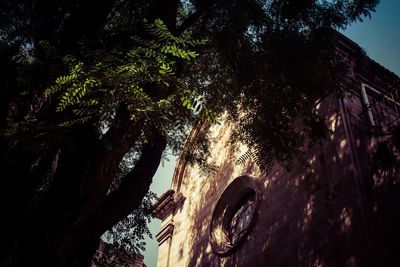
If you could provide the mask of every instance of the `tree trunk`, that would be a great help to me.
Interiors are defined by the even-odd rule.
[[[8,249],[2,252],[2,266],[88,266],[99,244],[100,236],[141,204],[142,199],[148,191],[153,176],[156,171],[166,144],[165,138],[159,134],[155,134],[148,144],[143,147],[142,155],[132,171],[127,174],[119,188],[111,194],[107,195],[107,190],[113,180],[122,157],[132,147],[132,131],[125,127],[111,133],[120,142],[115,142],[112,149],[94,157],[92,152],[99,151],[95,142],[89,143],[92,135],[86,131],[86,138],[81,132],[78,144],[86,143],[87,152],[82,151],[78,154],[66,151],[56,156],[59,165],[50,187],[30,210],[17,210],[8,220],[16,225],[9,225],[4,229],[12,229],[7,239],[11,245]],[[86,182],[91,176],[98,184]],[[26,205],[26,201],[19,206]],[[88,185],[94,186],[88,189]],[[136,129],[132,125],[131,129]]]

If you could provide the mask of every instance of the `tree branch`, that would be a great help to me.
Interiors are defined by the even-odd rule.
[[[101,144],[93,152],[93,166],[97,169],[93,177],[95,184],[88,185],[88,190],[92,190],[92,186],[98,187],[100,183],[105,183],[105,194],[114,178],[115,174],[122,159],[129,150],[134,146],[140,135],[143,124],[141,120],[137,121],[130,120],[130,113],[122,105],[117,111],[114,119],[108,130],[101,139]]]
[[[129,214],[140,205],[144,197],[148,191],[154,175],[159,165],[162,154],[166,147],[166,138],[159,133],[155,133],[151,141],[144,146],[141,157],[136,164],[133,170],[130,171],[124,178],[122,183],[118,189],[110,194],[100,207],[96,221],[96,230],[99,235],[103,233]]]

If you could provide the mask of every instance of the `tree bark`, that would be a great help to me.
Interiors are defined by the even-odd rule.
[[[123,218],[129,215],[130,212],[138,207],[148,191],[154,175],[158,167],[161,160],[162,154],[166,147],[166,138],[159,133],[155,133],[152,141],[145,145],[141,156],[134,168],[124,177],[123,181],[117,190],[113,192],[106,198],[101,207],[98,214],[100,217],[96,221],[96,231],[100,234],[104,233],[108,229],[109,229]]]

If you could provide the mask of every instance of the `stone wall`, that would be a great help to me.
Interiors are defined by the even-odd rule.
[[[397,77],[364,56],[359,55],[360,49],[347,39],[340,37],[340,48],[347,63],[353,67],[351,76],[347,77],[355,87],[352,94],[345,95],[333,93],[318,104],[318,113],[324,117],[331,131],[326,141],[304,148],[306,163],[297,162],[290,172],[276,165],[269,175],[262,174],[251,160],[237,165],[237,160],[248,149],[241,144],[230,144],[229,137],[233,125],[225,121],[210,128],[214,142],[209,161],[217,166],[216,171],[208,174],[202,172],[199,168],[187,166],[184,162],[179,162],[176,169],[172,188],[157,205],[156,212],[163,221],[158,239],[160,243],[158,267],[191,266],[376,266],[400,266],[399,231],[400,217],[399,173],[374,169],[374,154],[378,143],[385,138],[367,132],[370,127],[360,91],[361,84],[368,84],[383,91],[388,90],[388,86],[399,82]],[[258,191],[256,213],[243,240],[226,255],[218,255],[211,245],[210,238],[214,210],[225,189],[239,176],[250,176],[258,185]],[[375,68],[374,76],[371,76],[371,68]]]

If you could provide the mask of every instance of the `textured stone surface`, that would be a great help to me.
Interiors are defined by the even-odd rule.
[[[331,132],[326,141],[304,149],[308,166],[297,162],[289,173],[277,165],[269,175],[263,175],[250,160],[241,165],[236,164],[237,159],[248,149],[240,144],[230,145],[229,136],[232,126],[224,120],[221,125],[212,126],[210,130],[215,141],[209,161],[219,167],[214,173],[206,175],[197,168],[188,166],[181,162],[177,166],[172,189],[186,197],[184,202],[171,211],[170,216],[164,219],[162,227],[169,224],[174,224],[174,230],[168,241],[161,244],[159,252],[158,266],[304,266],[400,266],[399,232],[398,225],[400,221],[399,174],[373,174],[371,169],[373,152],[378,139],[367,133],[368,121],[362,114],[363,107],[360,95],[361,83],[366,83],[382,91],[387,90],[398,78],[360,53],[356,45],[347,39],[341,39],[337,49],[352,68],[352,76],[345,79],[351,79],[355,87],[352,94],[344,96],[332,94],[325,98],[318,106],[319,112],[326,120]],[[212,216],[215,205],[227,186],[238,176],[247,175],[256,178],[261,188],[261,200],[257,210],[256,222],[243,243],[234,253],[226,257],[217,256],[211,248],[209,237]]]

